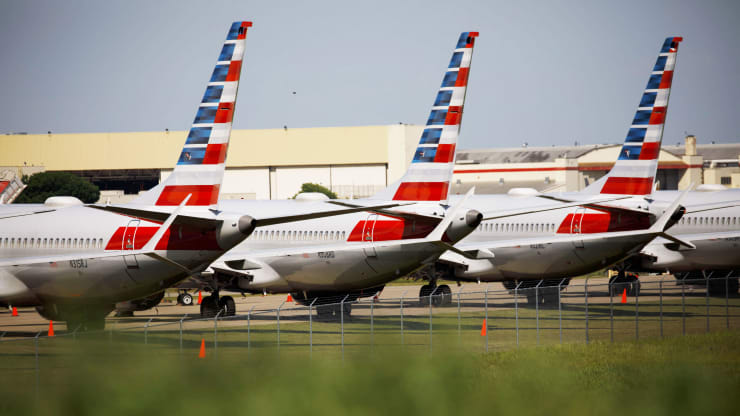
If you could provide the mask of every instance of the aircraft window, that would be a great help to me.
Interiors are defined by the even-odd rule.
[[[333,240],[334,240],[334,231],[331,231],[330,235],[330,239]]]
[[[44,237],[42,246],[45,248],[46,248],[47,244],[47,238],[45,238]]]
[[[344,231],[342,231],[342,240],[345,240],[346,232]]]

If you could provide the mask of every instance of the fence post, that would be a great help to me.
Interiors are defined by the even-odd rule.
[[[706,328],[705,332],[708,333],[710,328],[710,317],[709,296],[710,286],[709,280],[709,276],[706,272],[702,271],[703,274],[705,278],[706,286],[705,295],[706,311],[705,316],[706,314]]]
[[[518,292],[519,288],[522,283],[523,282],[519,282],[515,288],[514,290],[515,294],[515,322],[516,342],[517,348],[519,345],[519,324],[518,303]]]
[[[729,280],[731,272],[728,272],[725,279],[726,301],[726,329],[730,329],[729,308]]]
[[[485,290],[484,296],[485,302],[485,314],[484,323],[486,331],[485,332],[485,352],[488,352],[488,298],[488,285],[486,285]]]
[[[607,284],[609,295],[610,317],[610,342],[614,344],[614,325],[613,302],[613,286],[610,278],[608,283]]]
[[[223,308],[218,311],[218,312],[214,318],[214,355],[218,354],[217,353],[218,343],[218,319],[223,311],[225,310]]]
[[[309,334],[310,352],[310,356],[312,356],[312,347],[313,343],[312,342],[312,308],[314,304],[318,298],[314,298],[312,302],[310,303],[309,308]]]
[[[281,309],[285,303],[285,301],[283,301],[279,307],[278,306],[276,315],[277,321],[277,349],[279,353],[280,347],[280,313]]]
[[[660,329],[660,334],[661,340],[664,336],[663,327],[663,278],[661,275],[661,279],[659,282],[659,315],[660,321],[659,325]]]
[[[561,345],[563,341],[562,320],[562,315],[561,294],[561,287],[564,282],[566,279],[564,278],[559,282],[557,290],[558,290],[558,298],[559,320],[559,333],[560,343]]]
[[[250,309],[247,314],[247,343],[248,351],[251,347],[251,314],[256,305],[253,305]]]
[[[458,322],[458,335],[459,343],[461,343],[462,342],[461,337],[461,297],[462,285],[459,289],[457,296],[458,300],[457,302]]]
[[[685,303],[685,289],[686,279],[684,278],[681,283],[681,287],[682,313],[682,335],[685,336],[686,334],[686,324]]]
[[[405,295],[407,291],[406,291],[402,293],[400,300],[400,322],[401,338],[402,346],[405,345],[404,342],[404,336],[403,307],[403,303],[404,295]]]
[[[145,345],[148,344],[148,329],[149,325],[153,318],[150,318],[145,324],[145,333],[144,331],[145,339]]]
[[[539,323],[539,288],[543,281],[544,280],[540,280],[536,286],[535,288],[536,310],[536,343],[538,346],[540,342]]]
[[[183,346],[183,322],[186,318],[188,314],[186,314],[180,319],[179,324],[179,350],[180,354],[182,354]]]
[[[349,294],[344,297],[340,303],[341,326],[341,343],[342,359],[344,359],[344,303],[348,297],[350,295]]]
[[[433,322],[432,303],[433,297],[437,290],[438,290],[439,286],[436,286],[430,294],[429,297],[429,324],[430,346],[430,353],[432,352],[433,348]]]
[[[375,299],[379,296],[380,292],[379,290],[371,299],[371,313],[370,320],[371,350],[371,352],[374,346],[374,307]]]
[[[637,284],[635,288],[635,333],[636,341],[639,340],[639,297],[641,286],[638,279]]]
[[[35,371],[36,375],[35,390],[36,399],[38,400],[39,394],[39,386],[40,374],[39,376],[40,369],[39,362],[38,341],[42,331],[39,331],[34,338],[35,354]]]
[[[585,336],[586,344],[590,343],[589,342],[589,321],[588,298],[588,277],[587,279],[586,277],[584,286],[585,308]]]

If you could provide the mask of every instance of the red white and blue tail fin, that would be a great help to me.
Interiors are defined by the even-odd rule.
[[[374,199],[414,201],[446,201],[455,161],[455,150],[461,124],[474,43],[479,32],[463,32],[460,36],[445,74],[425,128],[423,132],[411,163],[405,175],[398,181],[372,197]]]
[[[581,192],[588,193],[634,195],[646,195],[652,193],[658,165],[658,160],[674,70],[678,45],[682,41],[682,37],[669,37],[664,42],[644,93],[616,163],[606,175],[586,188]]]
[[[213,206],[217,204],[225,168],[225,162],[230,137],[240,75],[245,47],[247,29],[252,26],[252,22],[240,21],[231,25],[217,62],[174,170],[163,182],[140,196],[133,203],[138,204],[164,206],[178,206],[188,194],[192,194],[187,206]]]

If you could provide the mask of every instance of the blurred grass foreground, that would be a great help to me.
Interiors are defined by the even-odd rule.
[[[252,352],[243,355],[225,354],[198,359],[198,350],[178,355],[158,354],[136,346],[126,347],[91,342],[43,371],[6,371],[0,378],[0,415],[53,414],[86,415],[150,415],[159,414],[194,415],[234,413],[239,414],[343,414],[360,415],[395,414],[421,415],[482,414],[612,415],[651,414],[737,414],[736,394],[740,387],[740,334],[733,332],[717,333],[639,342],[575,344],[523,348],[489,353],[453,353],[441,348],[432,353],[402,352],[354,354],[345,358],[331,354],[304,355],[290,352]]]

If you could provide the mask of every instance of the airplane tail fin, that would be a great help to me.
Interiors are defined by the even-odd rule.
[[[678,46],[683,37],[669,37],[664,41],[658,57],[618,158],[614,166],[606,175],[582,190],[583,193],[600,194],[645,195],[652,193],[658,165],[658,160],[674,70]]]
[[[252,26],[252,22],[238,21],[231,25],[217,62],[174,170],[163,182],[143,194],[131,202],[135,204],[166,206],[177,206],[187,195],[192,194],[187,206],[213,206],[217,204],[224,173],[226,158],[230,136],[245,45],[247,29]]]
[[[412,161],[405,175],[398,181],[372,197],[374,199],[414,201],[445,201],[447,198],[455,160],[455,151],[461,123],[473,48],[478,32],[463,32],[459,38],[444,77]]]

